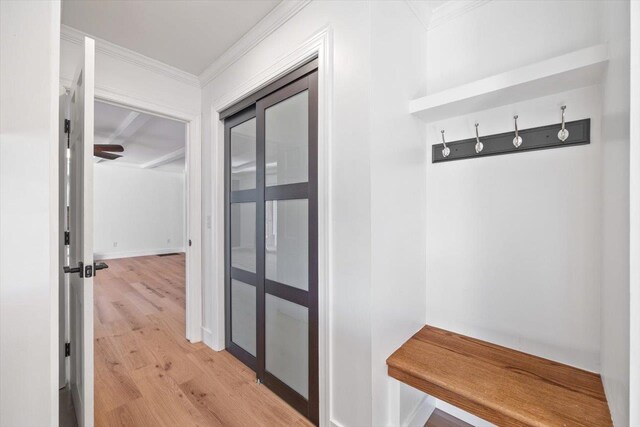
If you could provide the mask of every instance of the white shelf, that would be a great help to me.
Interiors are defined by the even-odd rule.
[[[600,44],[546,60],[449,89],[410,101],[410,112],[429,122],[435,121],[510,104],[596,84],[601,81],[608,59],[608,48],[606,44]]]

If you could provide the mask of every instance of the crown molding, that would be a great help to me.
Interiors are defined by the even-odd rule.
[[[437,27],[447,22],[457,18],[469,12],[490,2],[492,0],[450,0],[435,9],[434,10],[428,25],[429,30]]]
[[[437,7],[431,10],[425,1],[405,0],[406,3],[425,30],[428,31],[441,25],[457,18],[473,10],[490,2],[492,0],[449,0]]]
[[[405,0],[405,4],[406,4],[417,19],[422,27],[427,31],[429,30],[429,21],[431,14],[425,7],[426,3],[423,1],[409,0]]]
[[[225,70],[241,58],[258,44],[290,19],[311,2],[311,0],[285,0],[280,3],[241,38],[228,49],[201,73],[199,77],[201,87],[205,86],[213,80]]]
[[[77,45],[81,45],[85,36],[95,40],[96,52],[113,58],[145,69],[162,75],[183,83],[196,87],[200,87],[200,83],[198,77],[194,75],[169,65],[107,41],[68,26],[62,24],[61,29],[61,40]]]

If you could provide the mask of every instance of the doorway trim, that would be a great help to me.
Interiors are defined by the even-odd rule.
[[[191,342],[202,342],[202,285],[201,274],[202,270],[201,249],[201,181],[201,114],[174,109],[174,108],[127,95],[114,90],[96,85],[95,90],[95,100],[120,107],[182,122],[185,124],[185,190],[185,217],[186,221],[185,249],[186,255],[185,278],[185,337]],[[70,82],[62,81],[62,85],[67,88]],[[190,238],[192,245],[188,245]]]
[[[314,57],[318,57],[318,251],[318,335],[319,417],[320,425],[331,425],[330,416],[330,385],[331,377],[330,354],[330,290],[329,279],[331,275],[330,251],[331,245],[331,170],[330,166],[333,86],[333,43],[332,28],[328,25],[317,32],[290,53],[276,60],[242,85],[213,100],[211,107],[211,129],[212,203],[211,209],[213,226],[211,231],[213,267],[212,276],[213,298],[212,331],[205,331],[211,338],[204,341],[218,351],[225,349],[225,296],[224,275],[225,271],[224,218],[224,196],[225,192],[224,177],[224,121],[220,120],[220,112],[286,75]]]

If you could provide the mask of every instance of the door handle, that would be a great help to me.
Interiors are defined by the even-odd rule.
[[[86,276],[88,278],[92,277],[97,271],[109,268],[107,264],[103,262],[94,263],[93,270],[91,265],[87,265],[86,270],[84,267],[82,262],[79,262],[77,267],[63,266],[64,273],[73,274],[78,273],[80,277],[84,278]]]
[[[106,263],[102,262],[96,262],[98,263],[94,263],[94,271],[96,272],[99,270],[101,270],[109,268],[109,267]]]
[[[79,273],[80,277],[84,277],[83,274],[83,263],[79,261],[78,266],[78,267],[63,266],[64,273],[71,274]]]

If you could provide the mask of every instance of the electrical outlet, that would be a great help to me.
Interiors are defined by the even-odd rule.
[[[171,239],[169,239],[171,238],[167,239],[167,243],[171,243]]]
[[[113,247],[117,247],[118,243],[119,242],[113,242]]]

